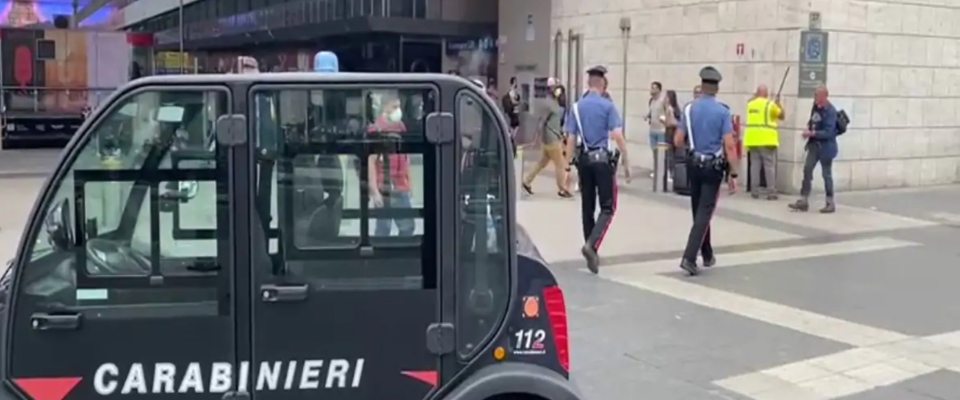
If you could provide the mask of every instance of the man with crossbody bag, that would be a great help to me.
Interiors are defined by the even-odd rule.
[[[564,136],[561,123],[563,111],[557,96],[551,96],[538,102],[541,106],[538,127],[541,143],[542,158],[533,169],[523,178],[522,189],[529,195],[533,195],[532,183],[538,174],[550,163],[554,165],[558,197],[565,198],[573,197],[566,187],[566,176],[568,165],[563,152],[563,146]]]

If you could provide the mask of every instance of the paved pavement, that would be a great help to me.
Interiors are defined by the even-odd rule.
[[[520,219],[551,263],[567,295],[574,378],[589,399],[622,400],[752,399],[763,400],[875,400],[960,399],[960,300],[957,238],[960,234],[960,187],[841,194],[838,214],[830,215],[790,213],[786,208],[787,198],[771,203],[741,195],[723,197],[713,225],[719,265],[695,278],[684,277],[676,267],[690,219],[686,198],[649,192],[650,182],[643,178],[621,188],[617,217],[601,252],[605,262],[599,277],[588,274],[579,255],[578,202],[554,197],[549,175],[534,182],[539,194],[520,200]],[[0,194],[5,208],[0,217],[0,259],[11,258],[21,229],[44,178],[37,173],[0,178]]]
[[[579,255],[578,202],[554,197],[549,175],[535,181],[536,194],[520,201],[520,219],[554,267],[567,295],[572,341],[572,366],[575,379],[589,399],[648,399],[867,400],[960,399],[960,300],[957,238],[960,234],[960,187],[841,194],[839,211],[833,215],[789,212],[786,198],[779,201],[752,200],[748,195],[723,196],[712,227],[719,265],[694,278],[683,276],[677,267],[690,219],[688,198],[649,192],[650,180],[643,179],[621,186],[618,211],[601,253],[604,263],[599,277],[588,274]]]
[[[60,157],[61,149],[36,149],[34,150],[0,150],[0,178],[41,178],[45,177],[51,173]]]

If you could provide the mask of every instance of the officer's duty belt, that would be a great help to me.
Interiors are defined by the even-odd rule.
[[[716,154],[705,153],[694,152],[692,155],[693,159],[699,162],[708,162],[720,157],[720,156]]]
[[[618,164],[620,155],[619,152],[614,152],[607,148],[589,148],[584,146],[579,149],[577,157],[578,160],[582,160],[588,164],[608,163],[614,167]]]
[[[722,155],[707,153],[694,152],[690,154],[690,163],[702,168],[712,167],[718,170],[723,170],[726,168],[727,162],[726,158]]]

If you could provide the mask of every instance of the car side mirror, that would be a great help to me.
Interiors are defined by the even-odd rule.
[[[58,204],[50,209],[45,218],[44,223],[44,228],[48,235],[48,240],[52,247],[61,250],[68,250],[72,248],[74,243],[73,238],[73,233],[71,229],[70,218],[69,203],[68,199],[64,199]]]

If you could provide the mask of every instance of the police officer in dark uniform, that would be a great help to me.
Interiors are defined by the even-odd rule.
[[[708,66],[700,71],[702,95],[684,107],[674,142],[677,147],[685,146],[688,152],[688,171],[690,183],[691,205],[693,216],[693,225],[690,231],[680,267],[692,276],[699,272],[697,261],[698,252],[702,258],[704,267],[712,267],[716,262],[710,236],[710,223],[725,175],[729,173],[728,185],[732,194],[736,189],[738,160],[730,110],[717,100],[716,96],[722,76],[715,68]]]
[[[587,70],[589,89],[579,101],[570,107],[570,111],[565,121],[564,130],[576,140],[569,140],[567,154],[575,154],[581,190],[581,212],[583,232],[585,243],[581,250],[590,272],[597,273],[599,266],[598,251],[611,222],[616,206],[616,174],[618,162],[622,161],[626,165],[626,145],[622,130],[622,120],[612,101],[604,96],[606,67],[597,66]],[[598,200],[600,210],[599,215],[595,217]],[[619,151],[611,145],[610,140],[615,141]]]

